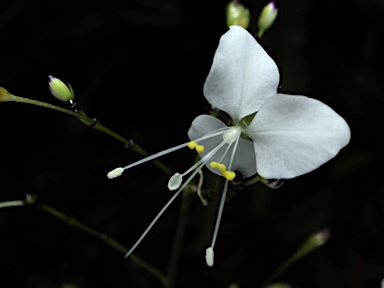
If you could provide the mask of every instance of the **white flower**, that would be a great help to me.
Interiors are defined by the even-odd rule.
[[[202,159],[184,173],[177,173],[171,177],[168,186],[170,190],[178,190],[149,226],[142,236],[127,254],[131,253],[170,204],[199,171],[206,166],[213,172],[226,178],[211,246],[207,250],[207,265],[213,265],[213,252],[226,196],[229,181],[233,180],[237,172],[243,177],[249,177],[258,174],[267,179],[289,179],[312,171],[334,157],[350,141],[350,130],[345,120],[329,107],[320,101],[303,96],[289,95],[277,93],[279,81],[279,72],[275,63],[254,38],[244,29],[238,26],[231,26],[229,31],[222,36],[214,58],[212,66],[204,86],[204,94],[209,103],[230,115],[233,126],[228,126],[217,118],[207,115],[200,115],[194,120],[187,134],[192,141],[153,155],[123,168],[118,168],[117,172],[108,175],[120,175],[122,171],[142,163],[187,146],[197,151]],[[190,173],[190,177],[182,184],[183,177]]]

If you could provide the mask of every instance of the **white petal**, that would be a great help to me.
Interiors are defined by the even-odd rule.
[[[207,100],[214,106],[230,115],[232,119],[236,122],[246,116],[255,113],[268,98],[276,94],[279,81],[279,72],[275,63],[255,39],[255,38],[244,29],[238,26],[231,26],[229,31],[222,36],[214,57],[212,66],[204,86],[204,94]]]
[[[256,173],[256,165],[254,149],[252,142],[246,139],[240,138],[234,159],[232,165],[231,170],[240,172],[243,177],[250,177]],[[211,132],[227,126],[220,120],[212,116],[206,115],[201,115],[193,120],[191,127],[188,132],[188,137],[192,140],[202,137]],[[200,142],[199,144],[204,145],[205,151],[199,155],[203,156],[220,144],[223,140],[222,134]],[[215,155],[211,161],[219,161],[226,149],[227,145],[224,145]],[[228,167],[231,154],[232,154],[232,147],[227,153],[222,163]],[[212,172],[218,175],[222,175],[217,169],[213,169],[207,166]]]
[[[279,179],[283,178],[288,179],[307,173],[317,168],[335,156],[350,140],[350,130],[348,125],[342,117],[329,107],[320,101],[303,96],[278,94],[270,98],[261,108],[248,128],[246,132],[253,140],[257,159],[257,171],[263,177],[268,179],[272,178]]]

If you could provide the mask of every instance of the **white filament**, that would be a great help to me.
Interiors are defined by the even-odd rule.
[[[177,191],[165,205],[156,216],[142,234],[133,246],[126,254],[123,258],[127,258],[135,249],[141,242],[160,217],[176,198],[187,185],[212,157],[224,144],[224,142],[223,142],[218,146],[216,147],[206,155],[199,161],[197,162],[199,165],[196,169],[191,175]]]
[[[228,180],[226,180],[224,184],[224,187],[219,206],[218,214],[214,230],[211,247],[213,248],[215,245],[216,240],[220,224],[224,207],[226,197],[228,188]],[[231,168],[232,164],[239,141],[239,137],[237,137],[232,153],[229,164],[228,169],[229,171]]]
[[[154,159],[164,155],[188,146],[189,142],[188,142],[168,149],[157,153],[153,155],[147,157],[131,164],[124,167],[124,169],[128,169],[143,163]],[[196,142],[214,137],[218,135],[222,134],[222,130],[225,130],[222,128],[207,134],[202,137],[195,140]]]

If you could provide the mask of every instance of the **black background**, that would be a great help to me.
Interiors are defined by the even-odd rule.
[[[384,275],[384,184],[382,180],[383,152],[383,93],[382,66],[384,4],[382,0],[331,1],[293,0],[278,2],[279,14],[276,23],[263,37],[262,43],[278,64],[281,74],[281,88],[283,92],[312,96],[329,105],[347,120],[352,132],[351,142],[337,157],[310,174],[288,181],[279,190],[270,190],[260,183],[243,190],[226,205],[216,248],[216,262],[213,268],[206,267],[203,253],[211,240],[217,203],[213,202],[206,208],[201,205],[197,197],[193,198],[177,278],[178,287],[226,287],[235,282],[242,287],[258,287],[313,232],[326,227],[332,232],[327,244],[296,263],[278,278],[297,287],[378,287]],[[201,91],[220,37],[227,29],[225,23],[225,1],[139,1],[76,1],[17,0],[0,2],[0,84],[13,94],[55,104],[63,105],[48,93],[47,78],[50,74],[72,84],[81,108],[97,118],[106,126],[127,137],[132,138],[152,153],[188,141],[186,134],[193,119],[200,114],[207,113],[210,108]],[[20,200],[28,193],[37,195],[38,199],[116,239],[129,248],[172,195],[166,188],[167,177],[150,163],[134,168],[115,181],[106,179],[106,173],[113,168],[131,163],[141,157],[106,135],[86,127],[72,117],[47,109],[19,103],[0,103],[0,201]],[[0,286],[5,287],[63,287],[67,282],[79,287],[161,287],[156,279],[114,250],[88,235],[37,209],[15,207],[0,210]],[[178,198],[134,253],[166,272],[180,206]],[[185,171],[193,162],[195,154],[185,149],[160,159],[174,171]],[[253,16],[250,31],[256,32],[256,19],[265,1],[245,1]]]

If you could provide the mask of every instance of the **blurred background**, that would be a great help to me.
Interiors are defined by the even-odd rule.
[[[205,250],[210,244],[218,201],[210,201],[208,207],[203,207],[198,197],[192,197],[183,245],[176,275],[176,287],[228,287],[234,282],[240,287],[260,287],[279,265],[289,258],[311,233],[327,227],[332,235],[325,245],[295,263],[277,279],[296,287],[326,288],[341,287],[379,287],[384,274],[384,217],[383,146],[382,142],[384,91],[382,76],[384,0],[293,0],[277,2],[279,14],[274,25],[263,37],[262,44],[278,64],[281,74],[281,92],[308,95],[329,105],[347,120],[352,130],[352,141],[336,157],[312,173],[287,181],[279,190],[272,190],[259,183],[238,192],[226,205],[216,247],[216,262],[213,268],[206,267],[204,256]],[[14,0],[0,2],[1,69],[0,85],[16,95],[65,106],[48,93],[47,78],[52,75],[70,83],[75,91],[80,107],[107,127],[136,142],[152,153],[186,142],[189,125],[195,117],[209,112],[210,106],[203,96],[202,89],[221,35],[226,32],[225,7],[228,1],[137,0],[83,1]],[[143,158],[105,134],[88,128],[70,116],[31,105],[16,103],[0,103],[0,202],[24,199],[27,194],[37,195],[38,203],[45,203],[115,239],[128,248],[135,242],[153,218],[173,194],[166,188],[168,177],[150,163],[136,167],[113,181],[107,179],[106,173],[117,166],[123,166]],[[132,261],[123,259],[122,254],[89,235],[32,206],[0,209],[0,286],[5,287],[124,287],[162,287],[158,281]],[[181,201],[177,199],[134,253],[166,274],[173,245]],[[174,171],[183,171],[193,164],[195,155],[187,149],[162,157],[161,161]],[[258,13],[267,2],[254,0],[241,2],[252,11],[251,30],[255,34]],[[206,170],[206,188],[218,180]]]

